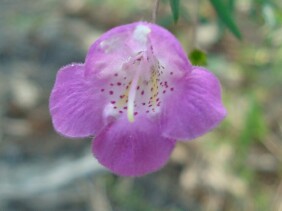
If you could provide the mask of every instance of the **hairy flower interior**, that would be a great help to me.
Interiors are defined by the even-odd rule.
[[[113,74],[108,85],[107,83],[103,89],[99,90],[107,95],[109,103],[106,108],[106,115],[117,116],[126,112],[129,121],[133,123],[135,115],[143,114],[152,115],[156,114],[160,111],[164,95],[174,91],[174,87],[170,85],[169,79],[168,75],[172,76],[173,72],[166,73],[164,65],[163,67],[154,57],[149,58],[147,52],[139,52],[139,53],[124,63],[122,69]]]
[[[134,117],[141,114],[150,115],[154,115],[161,111],[163,96],[174,91],[174,87],[171,84],[170,79],[174,73],[170,71],[162,64],[160,62],[155,55],[153,47],[148,38],[148,34],[151,32],[144,26],[136,28],[133,34],[133,38],[140,44],[144,50],[141,50],[128,57],[121,67],[114,71],[110,77],[109,83],[104,86],[100,91],[106,94],[109,102],[104,111],[104,115],[116,117],[125,113],[127,114],[128,121],[134,122]]]

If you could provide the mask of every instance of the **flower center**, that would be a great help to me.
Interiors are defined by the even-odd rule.
[[[153,47],[146,51],[139,52],[134,56],[130,57],[126,62],[124,62],[120,70],[116,70],[111,77],[108,83],[100,91],[107,95],[108,103],[104,111],[104,116],[112,116],[116,117],[125,113],[127,114],[128,121],[134,122],[134,117],[138,115],[154,115],[160,112],[164,95],[174,91],[174,87],[172,86],[170,80],[173,75],[173,72],[169,72],[156,58],[153,53]]]
[[[122,63],[122,65],[117,65],[116,69],[110,69],[106,74],[109,80],[100,91],[107,95],[108,103],[104,110],[104,116],[107,117],[111,116],[113,117],[117,117],[126,113],[129,122],[134,122],[135,116],[140,115],[155,115],[160,112],[164,96],[174,91],[171,80],[174,74],[174,73],[167,69],[165,62],[156,57],[149,35],[152,32],[150,28],[142,24],[137,26],[133,32],[132,37],[128,42],[131,47],[131,51],[128,51],[128,57]],[[106,54],[108,53],[102,46],[102,48]]]

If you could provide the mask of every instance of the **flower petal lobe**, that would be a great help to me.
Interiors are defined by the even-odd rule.
[[[102,115],[103,111],[104,103],[103,97],[100,96],[99,91],[96,90],[99,83],[88,82],[84,77],[84,64],[71,64],[60,69],[57,75],[55,84],[52,91],[50,98],[49,106],[53,124],[55,129],[61,134],[70,137],[85,137],[91,135],[93,135],[102,128],[104,124]]]
[[[223,120],[226,115],[226,111],[221,101],[221,93],[220,84],[217,78],[212,73],[201,67],[195,67],[190,75],[175,86],[174,94],[166,98],[163,109],[162,114],[163,134],[167,137],[184,140],[190,140],[202,135],[215,127]]]
[[[141,176],[154,171],[162,167],[167,161],[175,144],[175,140],[167,138],[161,137],[160,133],[160,129],[154,121],[140,116],[136,118],[135,122],[129,123],[126,117],[118,121],[114,122],[103,130],[93,141],[92,149],[95,156],[101,164],[105,166],[115,173],[122,176]]]

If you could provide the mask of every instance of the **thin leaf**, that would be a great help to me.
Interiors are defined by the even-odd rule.
[[[228,0],[228,7],[231,13],[233,14],[234,12],[235,5],[235,1],[233,0]]]
[[[250,105],[249,106],[248,112],[246,114],[244,127],[239,138],[238,145],[241,149],[240,149],[242,153],[245,149],[247,151],[252,143],[254,143],[254,141],[258,139],[263,140],[264,137],[267,131],[262,111],[260,104],[253,93],[251,93],[248,100],[249,100]]]
[[[180,0],[170,0],[170,5],[173,17],[175,23],[177,23],[177,22],[179,18],[180,4]]]
[[[221,20],[234,35],[240,40],[242,39],[242,37],[240,31],[237,26],[231,15],[230,11],[226,5],[220,0],[210,0],[210,1],[214,8],[217,13],[217,14]]]

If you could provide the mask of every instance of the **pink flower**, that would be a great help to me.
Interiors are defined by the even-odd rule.
[[[71,64],[60,69],[57,75],[56,81],[50,97],[50,110],[54,127],[61,134],[70,137],[80,137],[95,136],[92,149],[95,156],[101,164],[105,166],[118,175],[127,176],[140,176],[154,171],[162,167],[168,160],[177,140],[191,140],[209,131],[218,125],[227,113],[221,102],[220,84],[216,77],[207,70],[201,67],[192,66],[178,41],[168,30],[151,23],[137,22],[114,28],[102,35],[90,48],[84,64]]]

